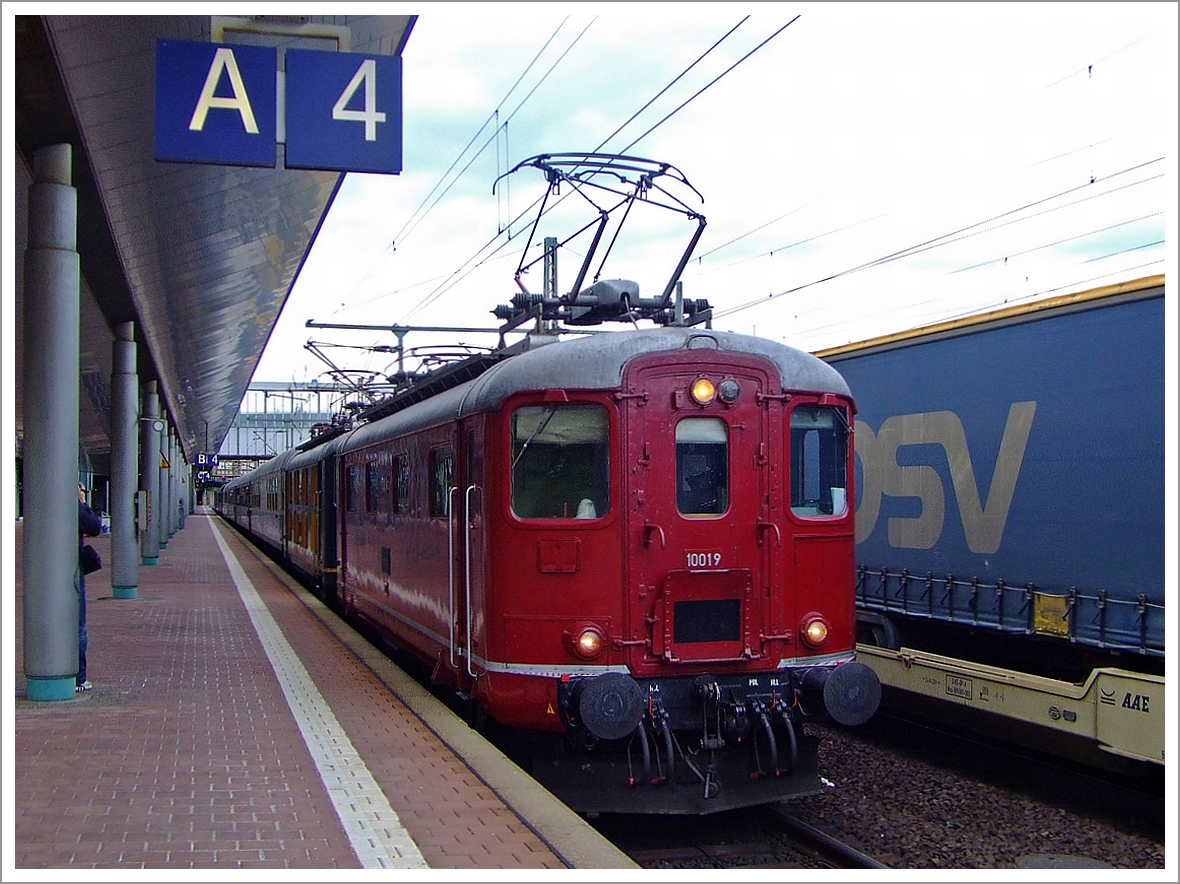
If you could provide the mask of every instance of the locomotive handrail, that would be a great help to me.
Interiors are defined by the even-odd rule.
[[[448,617],[449,625],[449,658],[451,665],[457,669],[457,661],[455,657],[455,588],[454,565],[454,494],[459,489],[453,485],[448,492],[448,571],[449,605]]]
[[[465,497],[465,521],[466,529],[464,535],[465,557],[466,611],[466,638],[467,654],[466,667],[468,675],[474,678],[476,674],[472,668],[472,611],[471,546],[470,530],[471,526],[471,495],[478,487],[474,484],[470,484],[466,490]]]
[[[651,523],[645,522],[644,527],[645,534],[644,541],[644,546],[650,546],[652,536],[658,532],[660,539],[661,549],[666,548],[666,538],[663,529],[658,525]]]
[[[758,527],[760,532],[764,532],[766,528],[773,529],[776,539],[776,546],[782,547],[782,536],[779,528],[777,524],[773,522],[763,521],[758,521]],[[758,543],[762,545],[762,533],[760,533]]]

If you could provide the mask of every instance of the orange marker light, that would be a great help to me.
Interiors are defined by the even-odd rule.
[[[703,406],[712,403],[716,395],[716,386],[711,380],[702,377],[696,380],[693,384],[690,390],[690,394],[693,400],[698,404]]]
[[[805,622],[802,631],[802,636],[805,642],[810,646],[816,648],[821,646],[826,642],[829,632],[827,624],[820,617],[813,617]]]
[[[588,628],[581,631],[578,635],[575,642],[575,650],[582,656],[588,659],[595,657],[602,651],[603,645],[603,635],[597,630],[592,628]]]

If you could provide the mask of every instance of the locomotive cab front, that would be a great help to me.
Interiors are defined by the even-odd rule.
[[[617,391],[540,391],[506,403],[506,519],[498,543],[514,549],[512,571],[491,582],[509,588],[498,610],[506,625],[503,653],[535,674],[549,673],[554,690],[536,727],[565,730],[565,745],[536,766],[533,773],[578,809],[704,812],[818,790],[815,740],[802,732],[808,716],[859,725],[875,712],[881,690],[873,672],[855,661],[851,400],[845,391],[784,389],[782,368],[768,356],[719,347],[717,335],[696,333],[681,347],[637,355],[626,362]],[[660,785],[684,791],[682,798],[651,794]]]

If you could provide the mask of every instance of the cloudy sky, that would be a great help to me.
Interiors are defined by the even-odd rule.
[[[404,52],[404,172],[398,176],[348,175],[290,296],[254,379],[322,380],[327,366],[303,346],[310,338],[339,366],[380,372],[391,368],[391,354],[364,349],[395,344],[391,333],[308,329],[305,322],[493,327],[492,309],[517,291],[513,281],[545,183],[541,171],[526,167],[492,187],[498,176],[537,153],[620,152],[673,164],[696,190],[668,187],[709,222],[683,277],[685,296],[710,300],[718,328],[755,333],[812,351],[999,306],[1165,272],[1174,259],[1176,194],[1177,6],[1169,3],[931,4],[426,4],[412,10],[420,15]],[[644,296],[660,294],[697,225],[684,215],[643,205],[629,219],[601,275],[637,280]],[[567,237],[594,217],[587,203],[569,198],[542,220],[535,236]],[[406,346],[494,343],[487,335],[415,333]],[[559,289],[566,292],[586,251],[578,239],[558,255]],[[542,287],[540,264],[524,280],[534,292]]]

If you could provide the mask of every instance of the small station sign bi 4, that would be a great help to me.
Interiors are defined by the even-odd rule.
[[[285,140],[287,168],[398,174],[402,167],[402,57],[290,49],[285,52],[285,78],[278,74],[278,53],[274,47],[158,40],[156,58],[156,159],[161,160],[275,168],[277,141]]]

